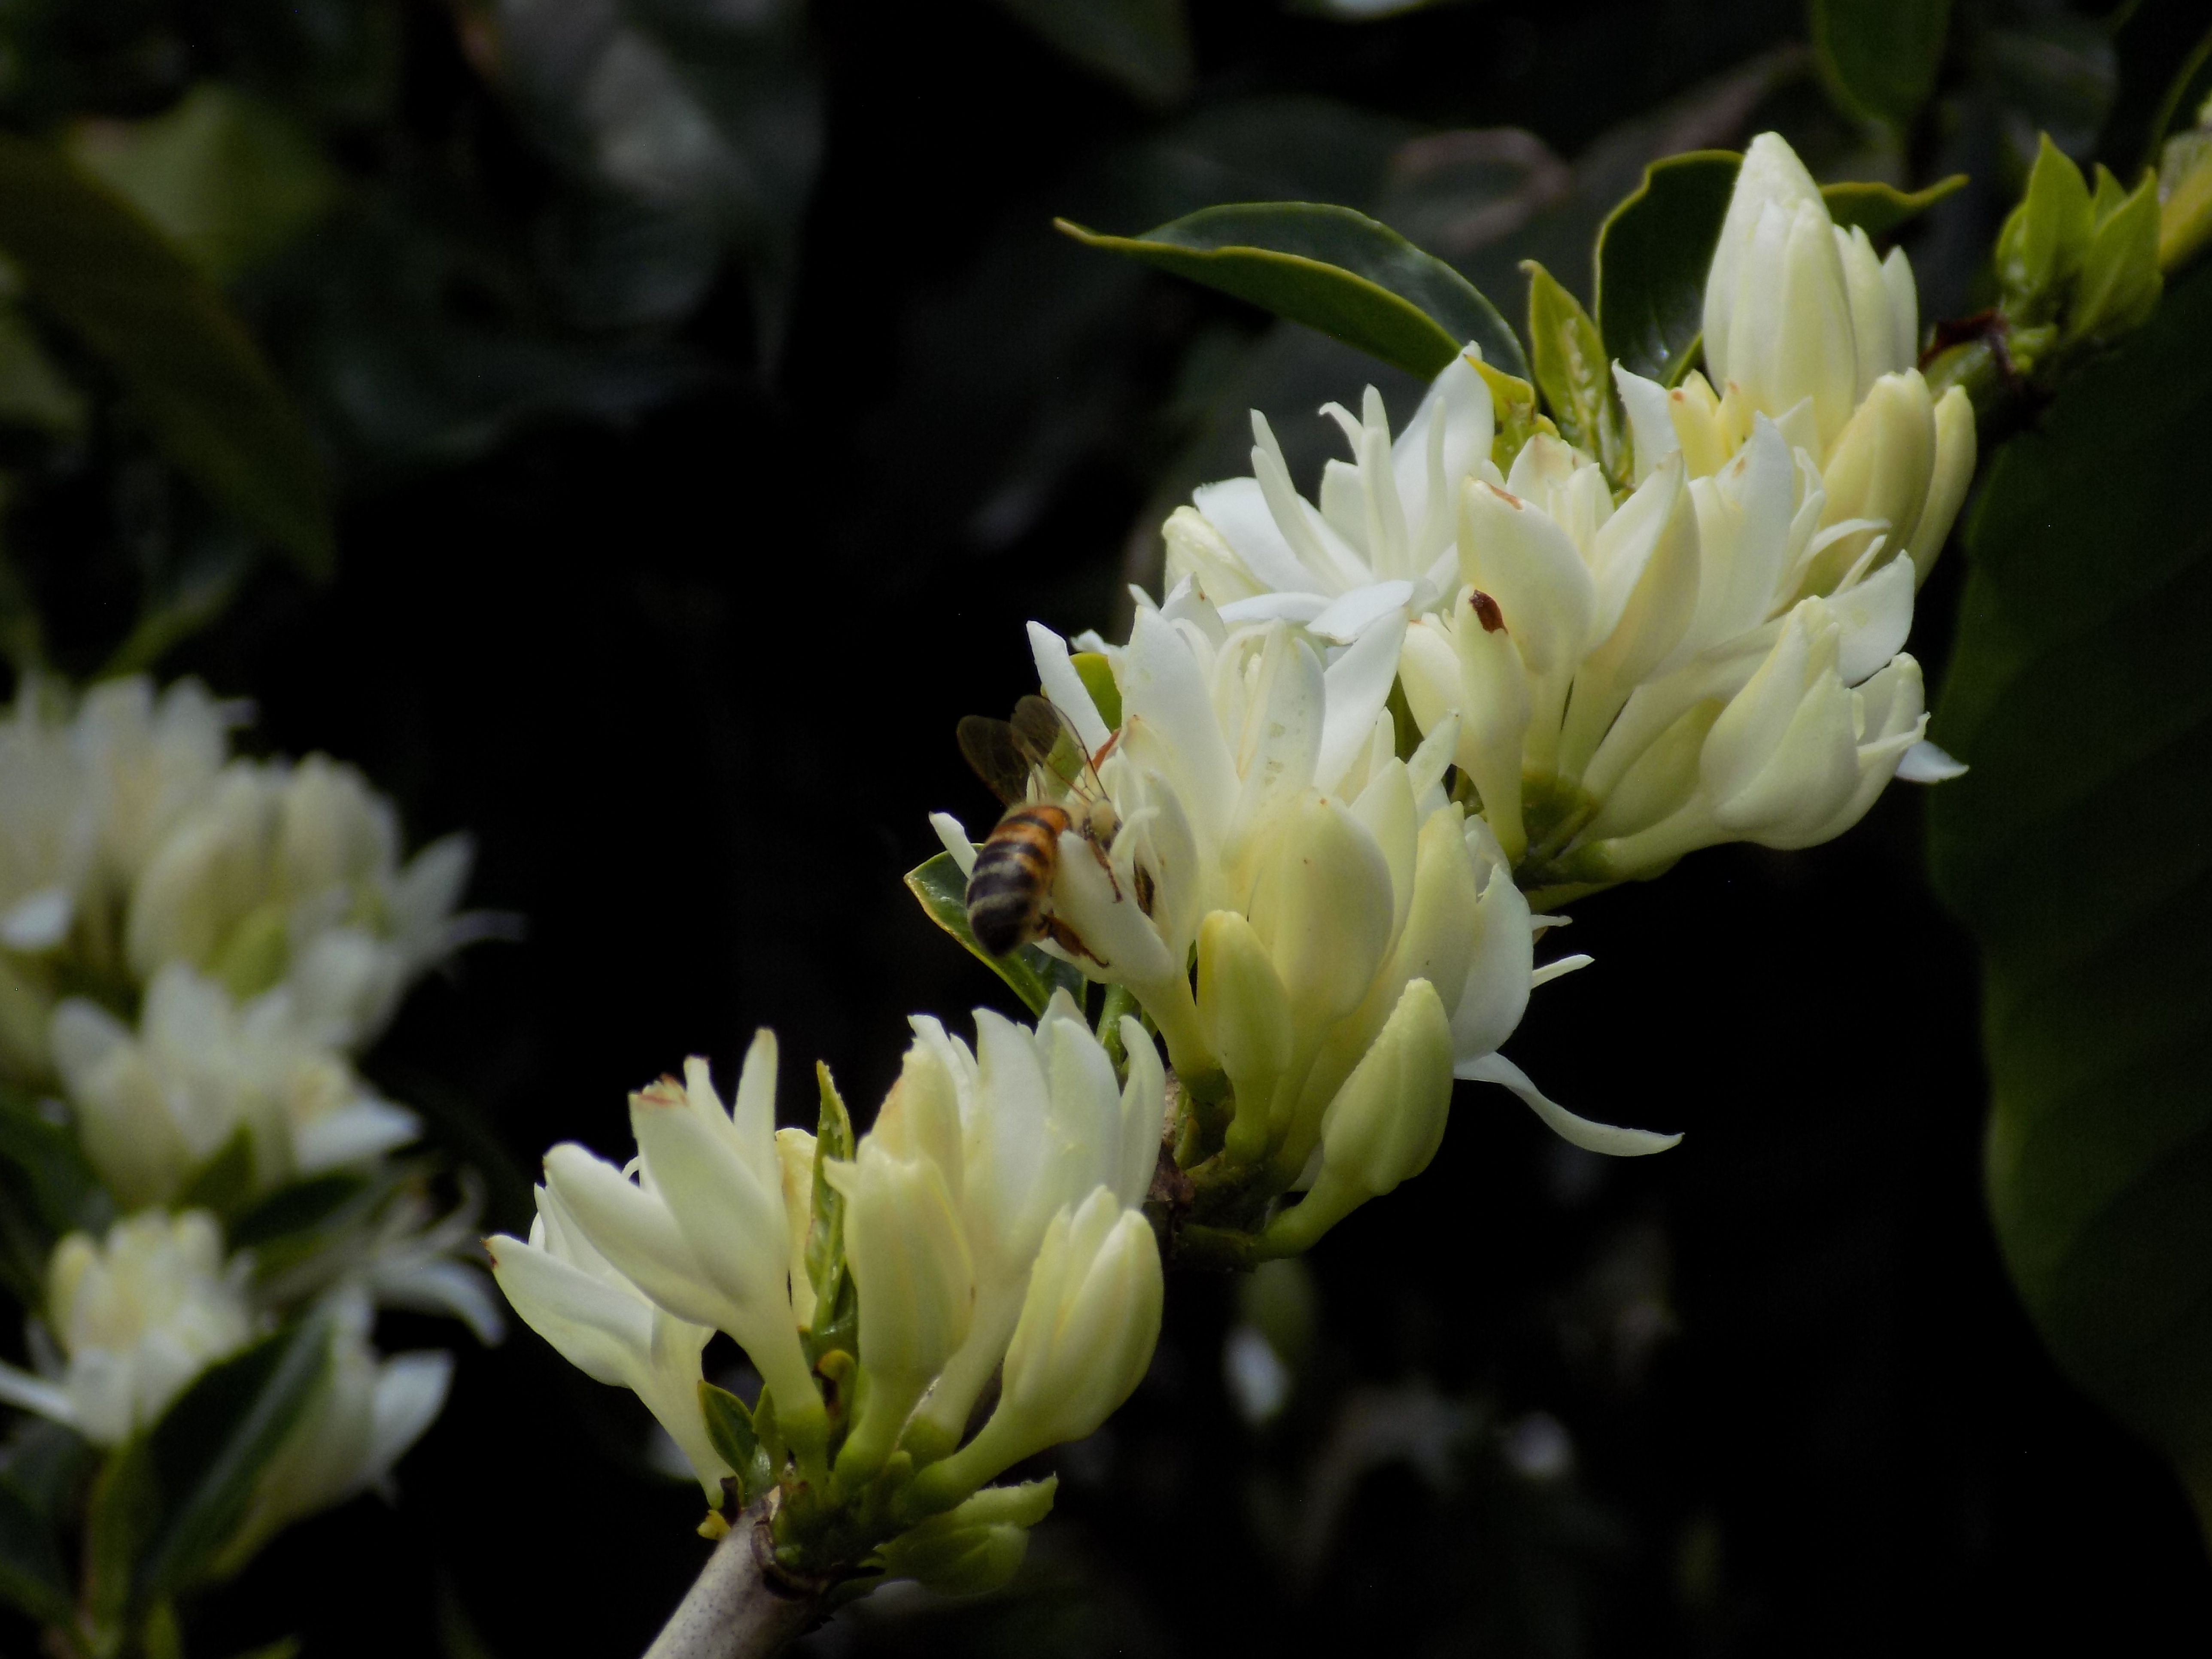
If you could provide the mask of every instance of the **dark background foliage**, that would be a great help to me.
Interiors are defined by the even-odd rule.
[[[231,289],[315,422],[341,487],[335,579],[242,566],[235,605],[165,662],[259,705],[258,744],[352,758],[400,799],[415,838],[465,826],[478,837],[474,902],[526,918],[525,943],[479,945],[418,994],[368,1069],[489,1176],[494,1222],[525,1225],[532,1161],[560,1138],[621,1148],[623,1091],[700,1051],[728,1076],[756,1024],[782,1037],[787,1120],[808,1115],[805,1060],[827,1058],[857,1103],[894,1075],[905,1015],[1009,1000],[915,909],[898,878],[934,848],[924,810],[990,811],[950,741],[959,714],[998,711],[1030,683],[1021,622],[1073,629],[1126,617],[1123,581],[1155,579],[1150,526],[1192,482],[1241,469],[1244,407],[1263,406],[1307,467],[1325,452],[1308,410],[1372,379],[1401,406],[1415,387],[1338,347],[1054,237],[1052,214],[1127,233],[1216,200],[1306,198],[1363,205],[1460,265],[1513,317],[1530,254],[1587,294],[1589,234],[1650,156],[1781,126],[1825,176],[1974,174],[1911,240],[1928,319],[1972,308],[1982,257],[2038,129],[2133,176],[2148,107],[2200,17],[2182,0],[2108,11],[1960,0],[1938,101],[1901,148],[1874,143],[1823,94],[1797,9],[1764,3],[1460,3],[1358,26],[1259,0],[1200,0],[1189,78],[1134,97],[988,4],[514,4],[10,0],[0,93],[18,129],[155,114],[210,76],[281,108],[325,158],[336,204]],[[1478,1652],[1507,1655],[2204,1650],[2212,1582],[2187,1505],[2163,1468],[2057,1376],[2006,1285],[1978,1196],[1983,1097],[1972,950],[1925,886],[1918,793],[1900,786],[1852,836],[1813,853],[1703,852],[1658,884],[1585,902],[1564,943],[1598,964],[1538,995],[1512,1054],[1577,1110],[1688,1133],[1667,1157],[1615,1165],[1557,1144],[1502,1092],[1464,1088],[1437,1164],[1265,1285],[1179,1279],[1152,1376],[1105,1431],[1058,1456],[1061,1498],[1013,1589],[978,1605],[887,1593],[813,1638],[825,1653]],[[464,1360],[450,1410],[404,1466],[397,1508],[364,1501],[295,1529],[201,1613],[210,1654],[298,1632],[311,1655],[617,1653],[639,1650],[702,1559],[696,1490],[652,1470],[643,1410],[570,1370],[526,1331]],[[7,439],[25,501],[8,531],[67,667],[91,670],[164,574],[222,555],[212,516],[104,404],[76,438]],[[611,116],[577,93],[562,21],[642,31],[693,76],[738,166],[631,189],[605,169]],[[1224,1385],[1224,1340],[1242,1322],[1267,1330],[1297,1375],[1284,1413],[1254,1427]],[[1959,571],[1928,589],[1914,646],[1939,673]],[[445,1328],[389,1318],[390,1345],[451,1340]]]

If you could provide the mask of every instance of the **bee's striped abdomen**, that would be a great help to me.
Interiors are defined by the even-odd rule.
[[[978,943],[992,955],[1005,955],[1036,936],[1057,863],[1060,836],[1071,826],[1068,812],[1055,805],[1034,805],[1013,808],[1006,814],[979,851],[966,891],[969,924]]]

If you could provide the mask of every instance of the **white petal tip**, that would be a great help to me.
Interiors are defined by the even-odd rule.
[[[929,815],[930,824],[964,877],[972,875],[976,855],[975,847],[959,820],[946,812],[933,812]]]
[[[1944,781],[1963,775],[1970,769],[1933,743],[1923,738],[1908,749],[1900,760],[1895,775],[1901,780],[1915,783],[1931,784]]]

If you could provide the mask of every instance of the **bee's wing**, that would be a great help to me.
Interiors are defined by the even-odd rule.
[[[1046,699],[1033,695],[1022,697],[1014,709],[1012,731],[1029,762],[1073,790],[1084,783],[1091,764],[1082,740],[1066,715]]]
[[[960,720],[957,736],[963,754],[981,779],[1003,803],[1010,806],[1024,803],[1028,797],[1031,763],[1015,729],[1006,721],[971,714]]]

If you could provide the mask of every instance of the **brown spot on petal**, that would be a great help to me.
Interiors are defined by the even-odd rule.
[[[1505,627],[1501,611],[1493,598],[1478,588],[1472,591],[1468,604],[1486,632],[1493,633],[1504,630]]]
[[[1516,511],[1523,509],[1526,504],[1523,501],[1504,489],[1486,483],[1482,487]]]

